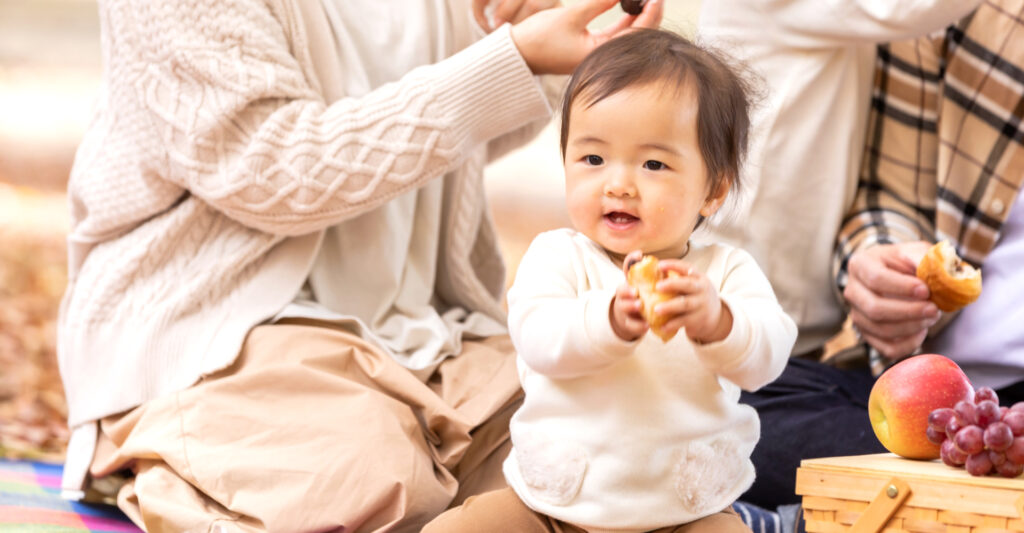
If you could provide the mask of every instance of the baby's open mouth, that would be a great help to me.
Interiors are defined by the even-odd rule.
[[[604,218],[608,221],[614,224],[629,224],[638,221],[639,218],[631,214],[618,211],[614,211],[604,215]]]

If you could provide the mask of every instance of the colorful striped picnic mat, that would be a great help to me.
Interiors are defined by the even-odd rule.
[[[137,533],[142,531],[135,526],[115,507],[66,501],[60,497],[60,482],[63,465],[0,459],[0,532],[53,533],[77,533],[81,532],[108,533]]]
[[[60,481],[63,465],[0,459],[0,533],[16,532],[35,533],[142,533],[116,507],[65,501],[60,496]],[[779,533],[792,530],[780,522],[780,514],[741,502],[737,502],[732,506],[755,533]]]

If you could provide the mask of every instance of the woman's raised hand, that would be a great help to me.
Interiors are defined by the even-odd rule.
[[[570,74],[591,50],[616,36],[635,28],[656,28],[660,25],[663,13],[663,0],[651,0],[646,4],[642,13],[636,16],[626,15],[606,29],[596,32],[590,30],[586,27],[593,19],[618,4],[618,0],[580,0],[569,6],[540,10],[512,27],[512,37],[527,64],[535,74]]]
[[[517,24],[532,15],[540,11],[561,6],[560,0],[473,0],[472,8],[474,17],[479,25],[486,31],[490,32],[507,22]],[[488,6],[493,6],[493,11],[488,14]]]

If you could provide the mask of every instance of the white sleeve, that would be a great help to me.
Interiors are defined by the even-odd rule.
[[[756,40],[777,39],[791,46],[804,46],[808,47],[847,44],[879,43],[921,36],[945,27],[970,13],[980,4],[980,0],[719,0],[703,3],[700,26],[710,29],[711,33],[721,30],[729,31],[733,25],[745,26],[736,30],[759,32],[763,37],[752,37]]]
[[[631,354],[638,341],[628,342],[619,338],[610,327],[609,311],[615,288],[579,291],[578,272],[571,258],[572,239],[564,233],[556,231],[542,234],[534,240],[520,262],[514,282],[508,293],[510,336],[522,361],[534,371],[552,378],[570,378],[590,374],[606,367]]]
[[[783,310],[775,296],[770,283],[752,257],[745,251],[737,249],[731,251],[727,261],[726,273],[719,291],[723,301],[729,308],[733,317],[733,326],[728,336],[721,341],[701,345],[695,344],[696,353],[702,362],[717,374],[735,383],[745,390],[753,391],[776,379],[783,371],[797,336],[797,329],[794,321]]]

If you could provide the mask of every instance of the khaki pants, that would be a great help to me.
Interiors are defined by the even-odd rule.
[[[118,494],[118,504],[135,523],[151,532],[297,532],[301,531],[416,532],[432,518],[471,495],[506,486],[500,468],[510,448],[507,423],[521,401],[513,349],[507,337],[465,343],[462,355],[445,361],[426,385],[389,357],[352,334],[304,323],[258,326],[249,335],[235,364],[182,392],[159,398],[124,414],[102,420],[100,445],[91,470],[96,477],[129,467],[136,475]]]
[[[476,533],[487,532],[542,533],[585,533],[586,530],[554,519],[534,511],[527,507],[509,487],[470,498],[461,506],[447,511],[424,528],[421,533]],[[730,507],[723,511],[683,525],[660,528],[650,533],[751,533],[750,529]]]

